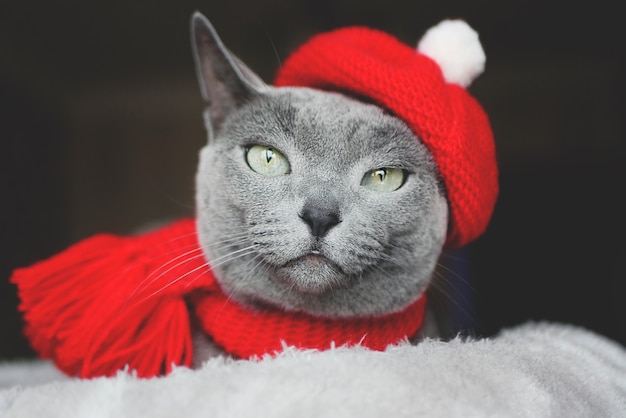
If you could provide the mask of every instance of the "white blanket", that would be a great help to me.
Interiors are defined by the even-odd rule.
[[[81,380],[63,377],[45,362],[8,363],[0,366],[0,417],[55,417],[412,417],[626,417],[626,348],[581,328],[556,324],[527,324],[504,332],[492,339],[472,340],[460,338],[447,342],[428,340],[415,346],[403,344],[378,352],[360,348],[339,348],[322,352],[287,349],[280,356],[254,361],[236,361],[219,358],[212,359],[197,370],[178,368],[169,376],[152,379],[139,379],[120,372],[116,377]]]

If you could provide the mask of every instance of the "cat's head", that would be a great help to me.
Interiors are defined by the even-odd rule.
[[[270,305],[318,315],[345,317],[383,314],[403,309],[421,295],[427,287],[446,239],[449,226],[445,187],[430,152],[406,123],[379,107],[342,94],[301,87],[275,87],[267,85],[224,46],[210,23],[199,13],[192,18],[193,46],[202,95],[208,104],[205,114],[208,143],[201,151],[196,183],[198,232],[201,245],[219,283],[234,300],[253,305]]]

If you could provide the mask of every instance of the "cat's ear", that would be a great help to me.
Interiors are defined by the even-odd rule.
[[[197,11],[191,18],[191,32],[193,53],[196,65],[196,69],[202,96],[209,106],[209,115],[213,125],[218,125],[228,113],[267,88],[266,84],[238,58],[228,51],[218,36],[216,31],[206,17]]]

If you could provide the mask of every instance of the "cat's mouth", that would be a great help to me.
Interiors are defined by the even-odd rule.
[[[331,260],[323,255],[317,250],[313,250],[308,254],[304,256],[300,257],[293,261],[300,261],[308,263],[314,266],[318,266],[322,264],[327,263],[333,265],[338,269],[340,268]]]
[[[279,280],[291,288],[294,288],[303,293],[312,294],[321,294],[332,289],[345,286],[350,279],[337,264],[317,250],[313,250],[308,253],[292,260],[277,269],[276,276]]]

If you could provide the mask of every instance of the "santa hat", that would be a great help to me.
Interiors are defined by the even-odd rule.
[[[427,31],[415,50],[386,33],[363,27],[344,28],[315,36],[294,52],[282,65],[275,80],[276,86],[300,86],[344,93],[376,103],[404,121],[429,149],[437,165],[446,190],[450,211],[450,219],[446,247],[460,247],[476,239],[486,228],[493,211],[498,191],[498,174],[492,130],[486,114],[478,102],[465,89],[484,69],[485,56],[477,35],[465,22],[458,20],[446,20]]]

